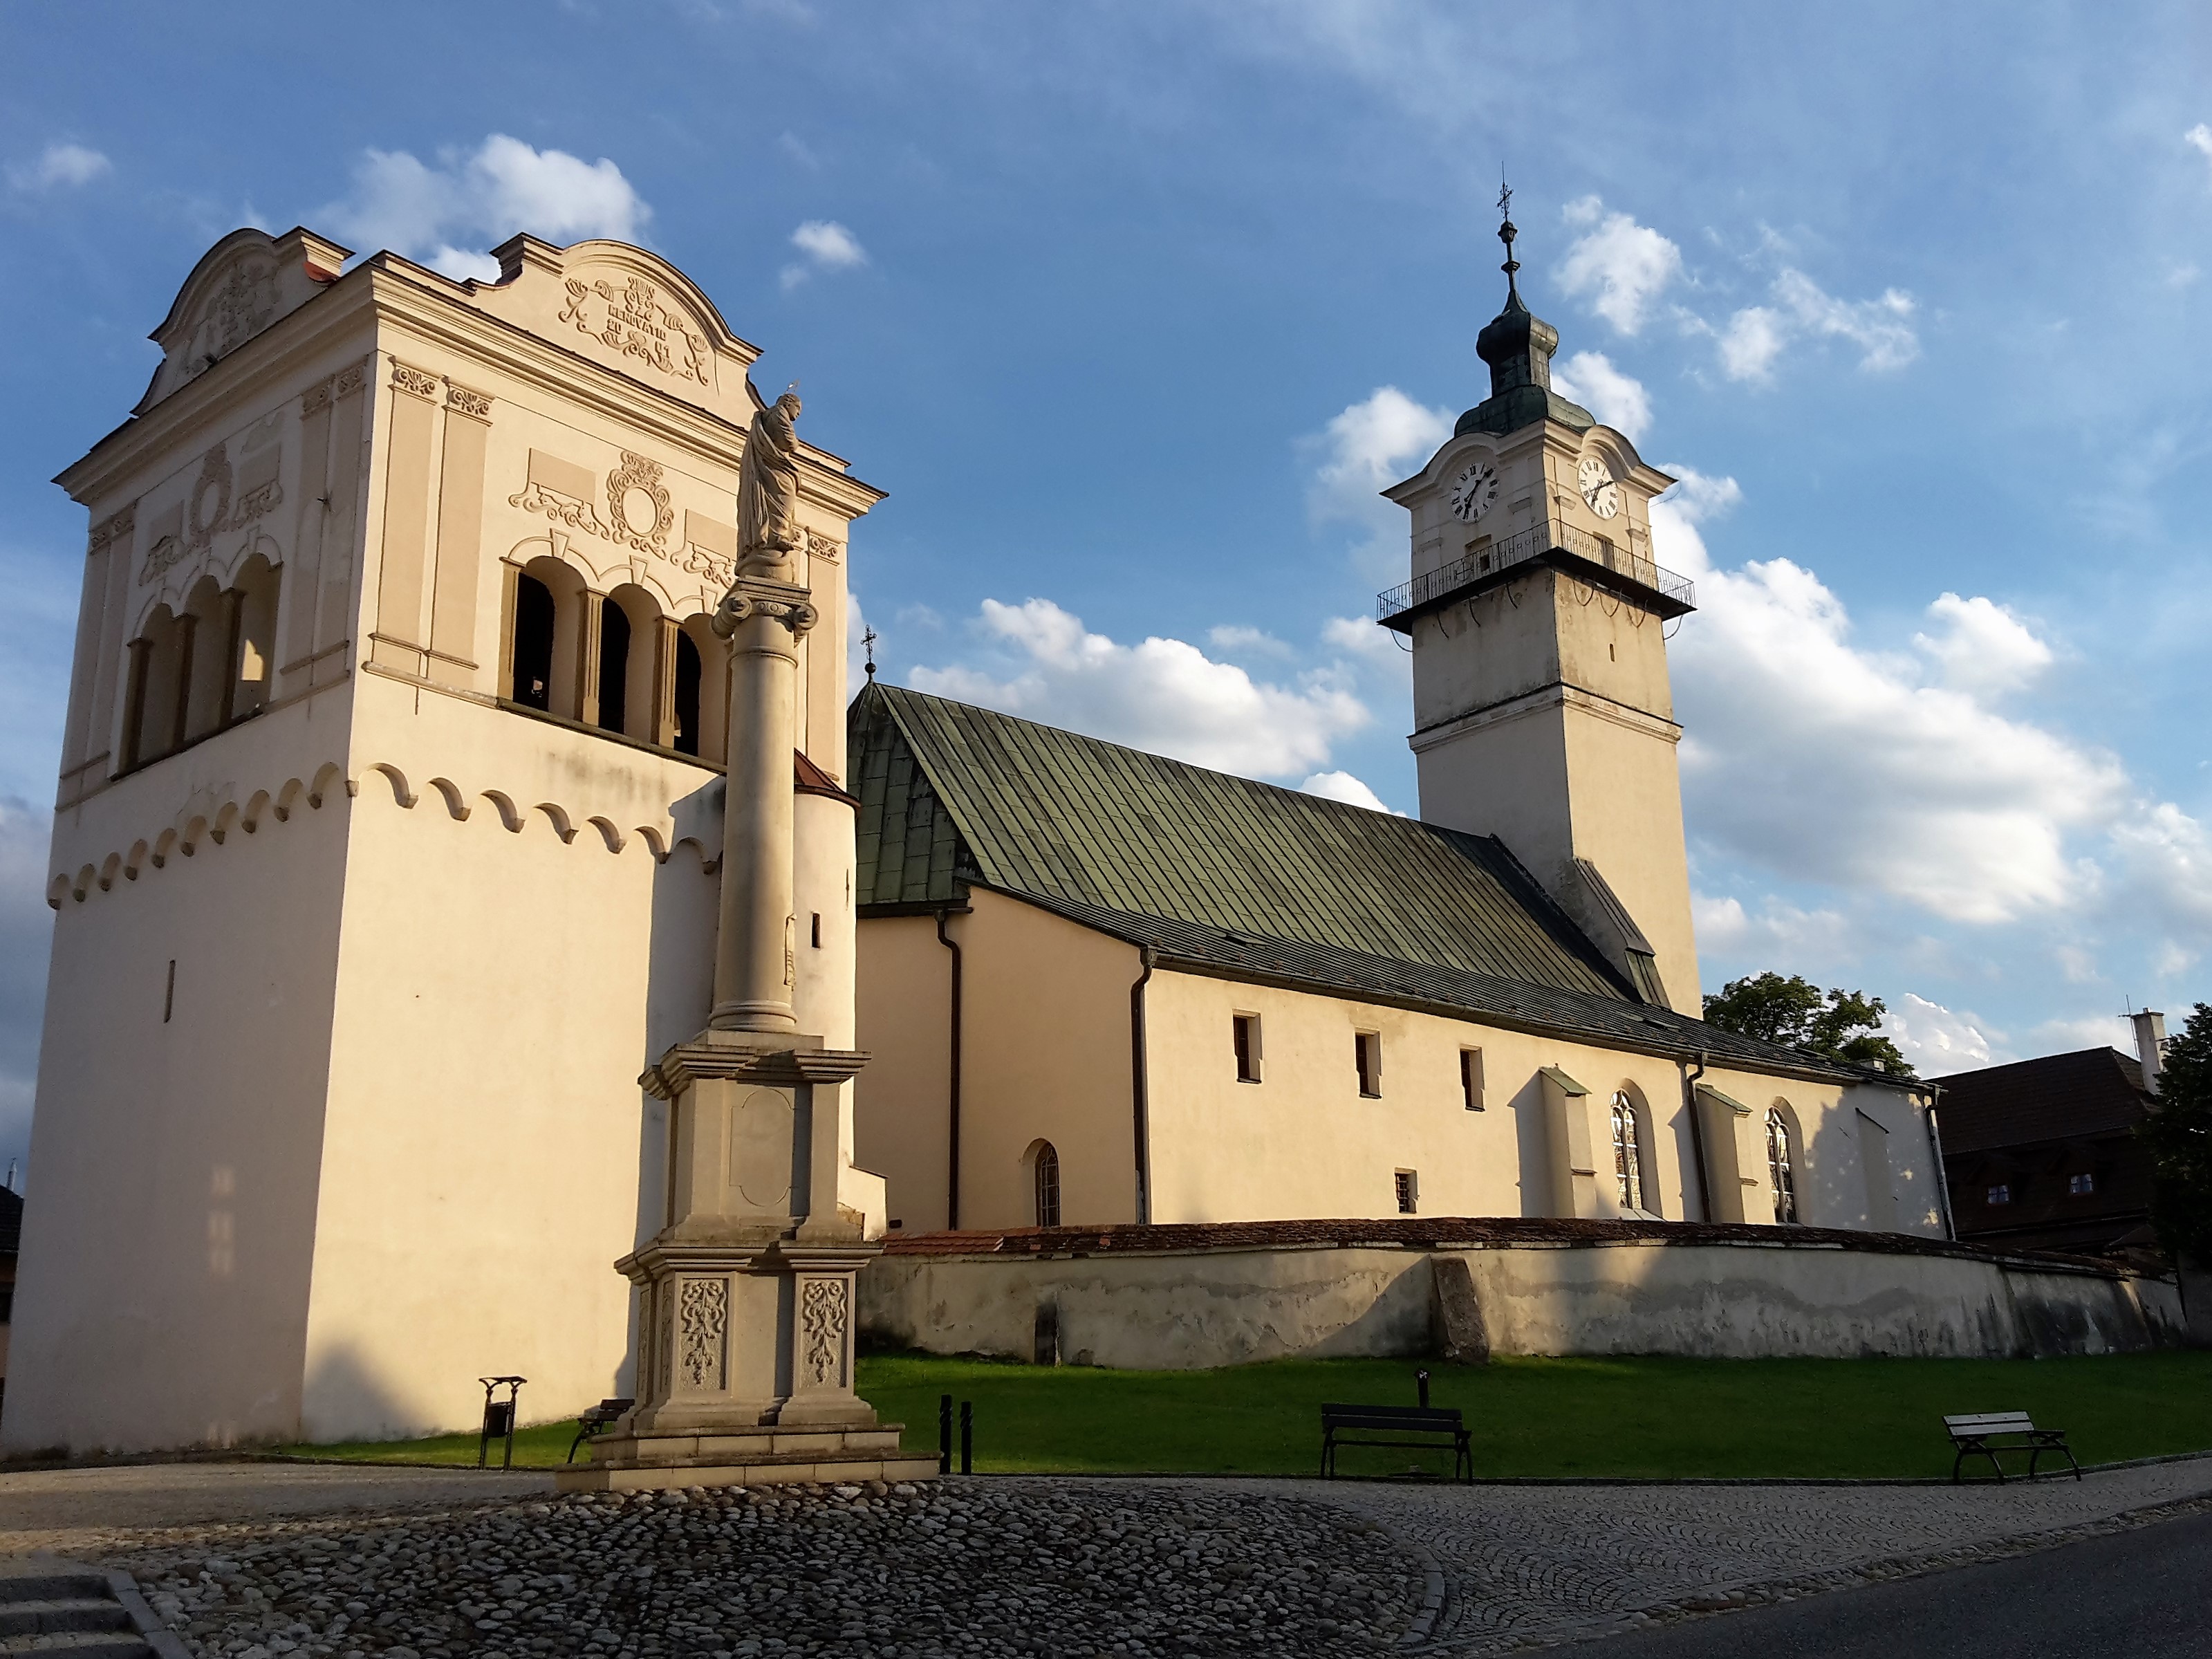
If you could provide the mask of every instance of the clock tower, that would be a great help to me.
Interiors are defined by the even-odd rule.
[[[1476,349],[1491,370],[1491,395],[1467,413],[1422,471],[1382,492],[1411,514],[1411,580],[1378,597],[1378,621],[1411,639],[1420,817],[1429,822],[1498,838],[1604,949],[1646,1000],[1695,1014],[1700,1004],[1666,647],[1668,626],[1694,609],[1692,584],[1653,562],[1648,503],[1674,480],[1641,460],[1629,440],[1551,389],[1550,365],[1559,332],[1530,313],[1518,291],[1510,218],[1501,226],[1509,286],[1504,310],[1480,331]]]

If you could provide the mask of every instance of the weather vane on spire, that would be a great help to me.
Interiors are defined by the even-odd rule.
[[[1501,216],[1501,225],[1498,234],[1505,246],[1507,258],[1501,267],[1509,278],[1508,308],[1521,303],[1517,290],[1516,273],[1520,266],[1514,256],[1514,242],[1517,233],[1510,216],[1512,191],[1501,167],[1501,187],[1498,204]]]
[[[862,641],[866,655],[865,670],[867,678],[872,683],[878,670],[874,657],[874,647],[878,638],[872,626],[864,628]]]

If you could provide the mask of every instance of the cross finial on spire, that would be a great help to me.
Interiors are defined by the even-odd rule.
[[[874,657],[874,647],[878,637],[872,627],[864,627],[862,641],[866,655],[865,670],[867,678],[872,683],[878,670]]]
[[[1501,215],[1501,224],[1498,234],[1506,249],[1506,258],[1501,268],[1509,278],[1508,309],[1522,303],[1517,290],[1516,273],[1521,265],[1514,256],[1514,243],[1517,231],[1510,216],[1512,191],[1501,169],[1501,188],[1498,204]]]

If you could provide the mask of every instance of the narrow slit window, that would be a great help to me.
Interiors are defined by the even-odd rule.
[[[812,948],[818,949],[822,947],[822,917],[820,913],[811,913],[811,944]]]
[[[169,959],[167,965],[162,1020],[165,1024],[172,1022],[177,966],[175,959]]]
[[[1355,1035],[1355,1056],[1359,1092],[1363,1097],[1381,1097],[1380,1082],[1382,1067],[1381,1039],[1379,1033],[1360,1032]]]
[[[1769,1109],[1765,1121],[1767,1154],[1775,1222],[1778,1224],[1792,1224],[1797,1220],[1793,1151],[1788,1121],[1778,1109]]]
[[[1232,1015],[1232,1039],[1237,1081],[1255,1084],[1261,1082],[1261,1030],[1259,1016],[1252,1014]]]
[[[1039,1144],[1034,1160],[1034,1191],[1036,1224],[1040,1227],[1058,1227],[1060,1224],[1060,1163],[1056,1151],[1049,1142]]]
[[[1418,1177],[1416,1170],[1401,1170],[1395,1172],[1395,1182],[1396,1208],[1398,1213],[1409,1215],[1418,1213]]]
[[[1460,1079],[1465,1109],[1471,1111],[1485,1110],[1483,1057],[1480,1048],[1462,1048],[1460,1052]]]

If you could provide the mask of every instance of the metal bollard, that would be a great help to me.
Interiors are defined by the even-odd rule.
[[[1425,1369],[1417,1370],[1416,1376],[1419,1405],[1421,1409],[1427,1409],[1430,1406],[1430,1394],[1431,1373]]]
[[[953,1446],[953,1398],[950,1394],[941,1395],[939,1413],[939,1474],[945,1475],[951,1474]]]
[[[969,1401],[962,1401],[959,1409],[960,1433],[960,1473],[964,1475],[973,1474],[973,1403]]]
[[[495,1438],[504,1437],[503,1468],[511,1468],[520,1389],[527,1380],[517,1375],[478,1378],[485,1390],[485,1402],[480,1437],[478,1468],[486,1467],[489,1443]],[[506,1400],[494,1400],[495,1389],[504,1385],[508,1390]]]

